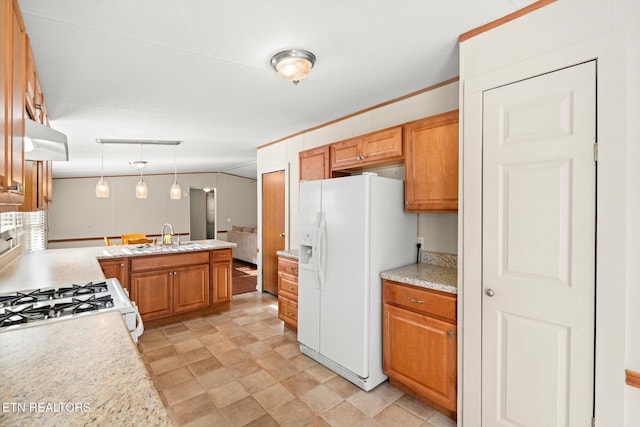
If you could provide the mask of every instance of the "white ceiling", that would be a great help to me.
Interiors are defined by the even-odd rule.
[[[175,149],[179,172],[221,171],[255,178],[256,147],[458,76],[458,35],[526,6],[535,0],[134,0],[19,0],[35,57],[52,127],[68,135],[70,161],[54,163],[54,177],[95,176],[100,174],[100,147],[95,138],[181,140],[182,144]],[[280,78],[268,63],[272,55],[289,47],[310,50],[319,58],[309,77],[296,86]],[[105,175],[135,174],[128,162],[140,158],[140,146],[104,145]],[[143,146],[142,157],[149,162],[144,171],[148,173],[173,173],[174,147]]]

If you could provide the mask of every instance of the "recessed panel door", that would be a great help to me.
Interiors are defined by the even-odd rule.
[[[263,290],[272,294],[277,295],[278,291],[277,276],[277,251],[285,249],[285,170],[280,171],[268,173],[262,175],[262,286]]]
[[[487,91],[484,95],[483,124],[483,248],[482,413],[483,426],[590,426],[593,411],[594,360],[596,163],[594,157],[596,106],[596,65],[593,61]]]

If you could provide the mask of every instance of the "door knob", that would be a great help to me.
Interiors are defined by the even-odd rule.
[[[285,233],[283,233],[285,232],[281,233],[280,232],[279,237],[285,237]]]
[[[487,296],[492,297],[496,294],[495,293],[493,289],[487,289],[485,292]]]

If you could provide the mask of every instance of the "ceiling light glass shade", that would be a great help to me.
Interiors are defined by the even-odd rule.
[[[290,49],[292,50],[283,51],[278,53],[271,58],[271,65],[284,79],[289,80],[296,84],[307,76],[315,64],[316,58],[314,54],[305,50],[297,49]]]
[[[170,198],[174,200],[178,200],[181,199],[181,194],[182,194],[180,185],[175,182],[174,183],[170,189]]]
[[[144,182],[142,177],[141,177],[139,182],[137,183],[135,191],[136,191],[136,198],[141,199],[146,199],[148,194],[148,189],[146,183]]]
[[[109,185],[102,177],[97,183],[95,189],[95,191],[96,197],[101,198],[108,198],[109,196]]]

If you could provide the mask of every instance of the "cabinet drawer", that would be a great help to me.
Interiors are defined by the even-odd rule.
[[[297,319],[298,307],[297,303],[284,297],[280,296],[278,300],[278,304],[279,308],[278,313],[278,317],[282,320],[294,326],[297,326]]]
[[[215,262],[222,261],[231,260],[232,256],[232,252],[231,249],[219,249],[221,250],[216,250],[212,251],[212,261]]]
[[[456,295],[450,295],[427,289],[385,280],[383,280],[383,296],[384,302],[397,305],[419,313],[435,316],[446,319],[456,323]]]
[[[298,292],[298,282],[296,277],[285,274],[279,271],[278,280],[278,293],[283,293],[287,296],[293,299],[297,300]]]
[[[278,257],[278,271],[282,273],[290,275],[296,277],[298,276],[298,264],[297,260],[292,259],[283,257]]]
[[[163,255],[153,255],[141,257],[132,257],[130,270],[133,272],[138,271],[145,270],[169,268],[184,266],[189,265],[204,264],[209,262],[209,251],[196,251],[198,252],[178,253]]]

